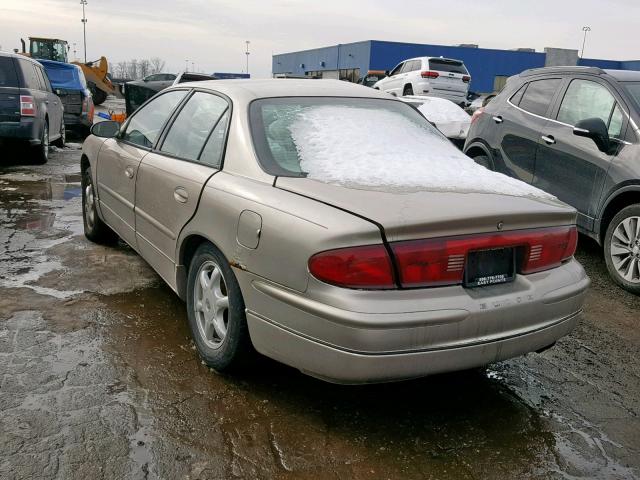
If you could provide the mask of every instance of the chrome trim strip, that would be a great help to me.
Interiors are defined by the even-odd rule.
[[[138,207],[135,208],[135,213],[138,214],[145,220],[172,240],[176,240],[176,235],[167,227],[151,216],[143,210]],[[136,233],[138,233],[137,230],[136,228]]]
[[[120,194],[108,187],[104,184],[98,181],[98,185],[99,189],[97,190],[103,189],[110,195],[114,198],[122,203],[133,211],[134,207],[133,203],[129,201]]]

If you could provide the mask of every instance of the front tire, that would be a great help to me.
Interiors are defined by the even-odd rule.
[[[117,234],[107,225],[100,219],[97,210],[96,199],[91,173],[91,168],[87,167],[82,174],[82,209],[83,215],[84,231],[86,238],[93,242],[107,245],[116,243],[118,239]]]
[[[206,365],[220,372],[233,371],[247,365],[250,361],[254,352],[250,339],[246,320],[244,300],[237,280],[228,262],[219,250],[209,243],[203,243],[196,251],[190,264],[187,287],[187,305],[189,326],[198,352]]]
[[[611,221],[608,226],[604,244],[604,253],[606,265],[610,275],[615,283],[633,294],[640,295],[640,203],[623,208]]]
[[[53,141],[53,145],[59,148],[64,148],[66,141],[66,128],[64,122],[62,122],[62,124],[60,128],[60,136],[54,143]]]

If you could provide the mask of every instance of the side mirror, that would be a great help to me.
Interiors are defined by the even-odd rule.
[[[119,133],[120,127],[120,123],[113,121],[102,121],[93,124],[91,128],[91,134],[103,138],[113,138]]]
[[[598,148],[601,152],[608,153],[610,150],[611,143],[607,127],[603,120],[599,118],[589,118],[578,122],[574,127],[573,131],[574,135],[589,138],[593,140]]]

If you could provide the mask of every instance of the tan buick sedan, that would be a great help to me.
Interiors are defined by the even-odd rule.
[[[86,237],[97,242],[113,242],[118,236],[136,250],[187,304],[189,326],[199,353],[207,364],[221,372],[245,364],[257,351],[314,376],[337,383],[365,383],[397,380],[480,366],[549,347],[573,329],[581,313],[588,277],[573,256],[577,240],[574,210],[540,190],[478,166],[449,143],[415,108],[372,89],[335,80],[221,80],[182,85],[162,91],[137,110],[121,127],[111,121],[97,124],[82,148],[83,208]]]

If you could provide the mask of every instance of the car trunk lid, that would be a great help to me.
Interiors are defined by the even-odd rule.
[[[512,196],[500,194],[405,190],[385,191],[354,188],[329,184],[306,178],[278,177],[275,184],[278,188],[307,197],[349,212],[377,224],[389,242],[479,233],[549,227],[575,224],[576,213],[573,208],[554,199]]]

